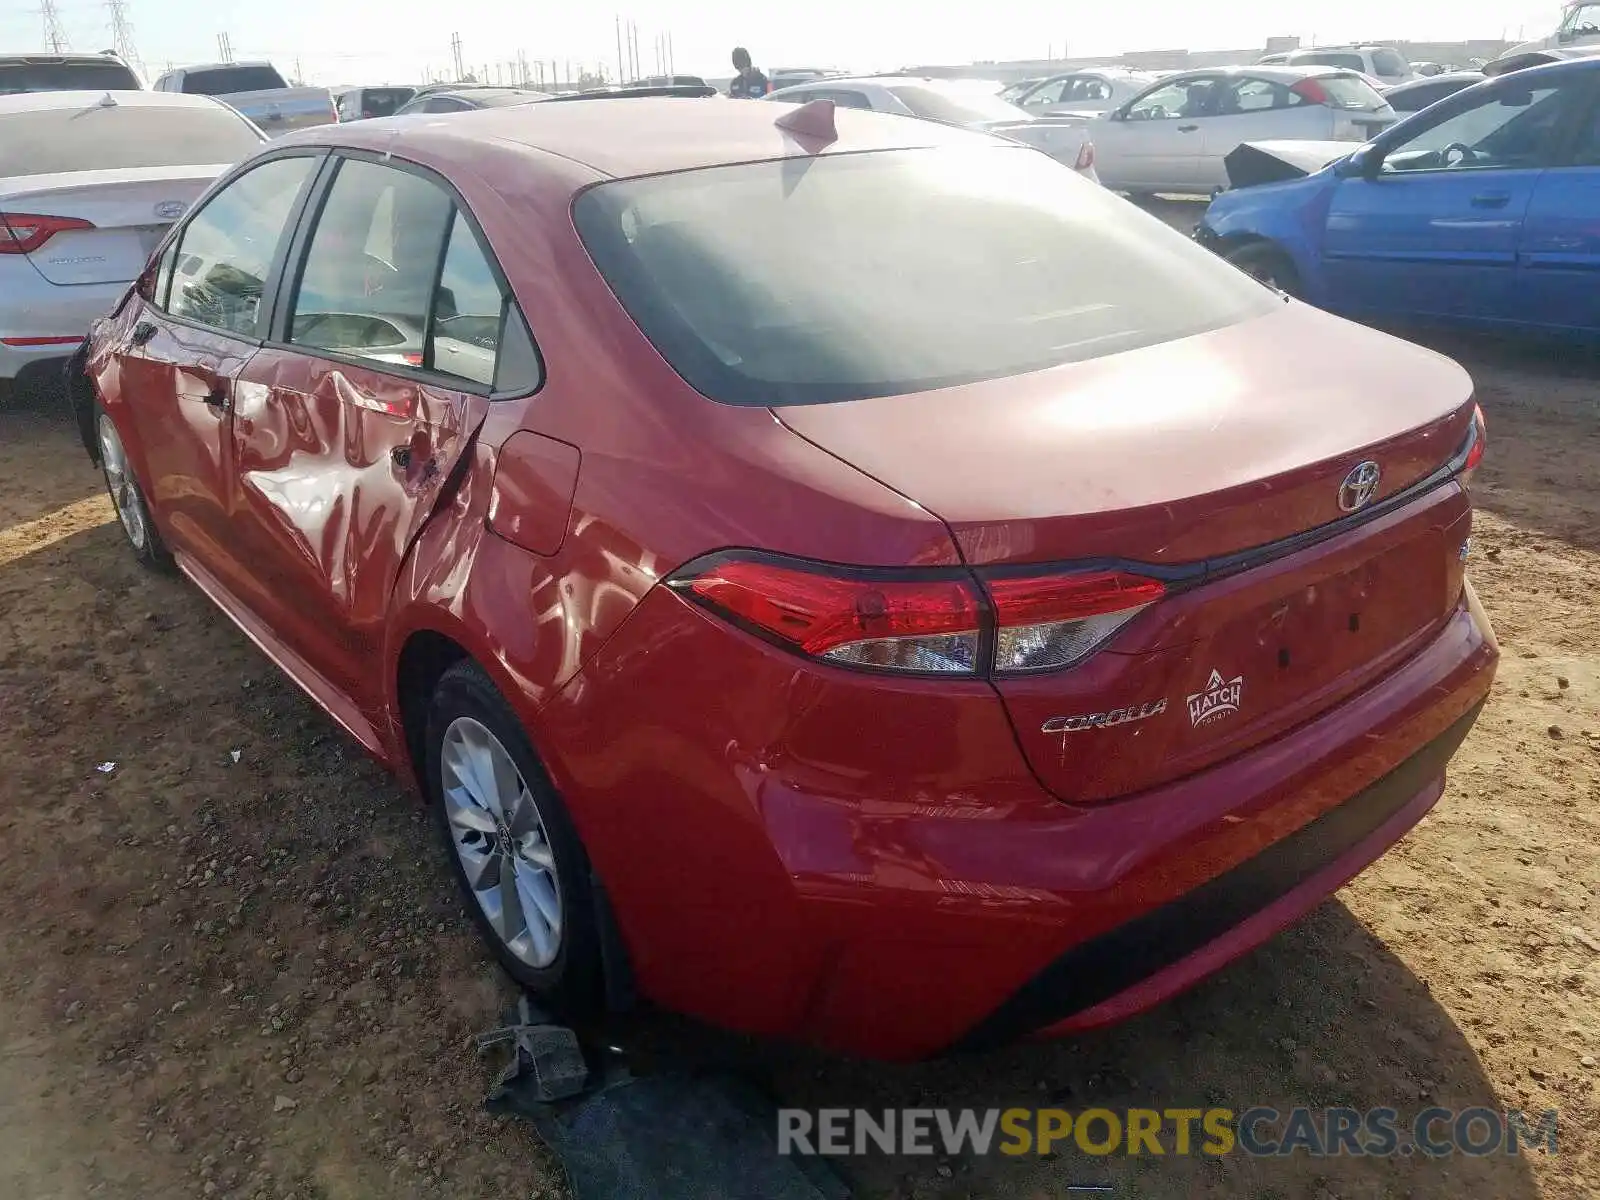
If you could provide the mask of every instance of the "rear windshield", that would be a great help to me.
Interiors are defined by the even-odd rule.
[[[262,136],[240,117],[218,105],[200,108],[130,105],[13,113],[6,118],[6,135],[0,153],[0,177],[109,169],[229,164],[258,148]]]
[[[125,64],[108,59],[103,61],[53,62],[0,61],[0,95],[65,90],[141,90],[141,83]]]
[[[1404,77],[1409,71],[1409,64],[1397,51],[1385,48],[1372,51],[1373,68],[1378,76],[1389,78]]]
[[[794,158],[605,183],[583,193],[574,205],[575,224],[599,269],[640,328],[681,376],[710,399],[743,406],[818,403],[913,392],[1008,376],[1158,343],[1242,321],[1276,306],[1273,294],[1164,224],[1043,155],[1018,147],[975,147]]]
[[[401,106],[410,100],[415,93],[415,89],[403,87],[395,88],[368,88],[354,94],[351,98],[368,117],[383,117],[391,115]]]
[[[288,88],[288,84],[272,66],[240,66],[190,72],[183,77],[182,88],[184,93],[214,96],[221,96],[245,92]]]
[[[1316,77],[1316,81],[1328,96],[1328,104],[1333,108],[1370,111],[1383,107],[1386,103],[1383,97],[1361,77],[1352,75],[1328,75]]]
[[[1032,119],[1030,115],[990,91],[978,87],[940,88],[912,85],[891,85],[888,90],[899,99],[917,116],[950,124],[967,125]]]

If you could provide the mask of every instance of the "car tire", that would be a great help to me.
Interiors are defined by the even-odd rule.
[[[1289,296],[1300,297],[1300,281],[1294,265],[1287,255],[1273,245],[1263,242],[1252,242],[1226,251],[1223,256],[1225,260],[1264,284]]]
[[[125,536],[137,560],[147,568],[166,571],[172,568],[173,560],[151,516],[148,504],[132,463],[128,458],[116,425],[102,404],[95,402],[95,431],[103,480]]]
[[[433,692],[425,734],[425,787],[446,856],[475,925],[507,973],[556,1015],[578,1016],[601,1007],[602,953],[587,854],[565,807],[543,769],[519,719],[479,665],[468,660],[447,669]],[[550,941],[550,901],[554,899],[557,929],[553,950]]]

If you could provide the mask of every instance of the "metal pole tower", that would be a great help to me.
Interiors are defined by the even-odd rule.
[[[113,45],[119,57],[126,63],[133,67],[142,77],[145,73],[145,66],[135,47],[132,24],[128,17],[126,0],[107,0],[106,6],[110,16],[110,24],[113,37]]]
[[[53,0],[42,0],[40,12],[42,17],[45,45],[54,53],[58,54],[69,48],[70,44]]]

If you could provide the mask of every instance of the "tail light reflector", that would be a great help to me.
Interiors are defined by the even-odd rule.
[[[1305,78],[1291,85],[1289,90],[1307,103],[1315,105],[1327,105],[1329,101],[1329,95],[1322,85],[1314,78]]]
[[[731,622],[798,653],[843,666],[909,673],[974,676],[1060,669],[1084,660],[1138,613],[1166,593],[1163,583],[1119,570],[989,579],[980,588],[970,577],[946,571],[882,573],[727,552],[693,563],[669,582],[673,588]]]
[[[1092,141],[1086,141],[1080,149],[1074,165],[1074,170],[1083,171],[1091,169],[1095,164],[1095,149]]]
[[[1120,571],[1100,571],[1024,578],[1011,577],[987,579],[986,584],[993,603],[997,629],[993,669],[998,673],[1028,672],[1061,669],[1083,660],[1143,609],[1163,597],[1166,587],[1159,581]]]
[[[1480,406],[1475,406],[1471,425],[1464,441],[1450,462],[1451,469],[1460,479],[1464,487],[1469,485],[1484,456],[1486,449],[1486,422]]]
[[[58,232],[94,229],[92,222],[77,218],[15,213],[0,213],[0,254],[29,254],[40,248]]]

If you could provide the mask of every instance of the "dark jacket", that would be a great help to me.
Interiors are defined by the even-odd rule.
[[[765,96],[771,90],[768,78],[758,69],[752,67],[748,73],[734,78],[730,84],[728,94],[730,98],[741,99],[757,99]]]

